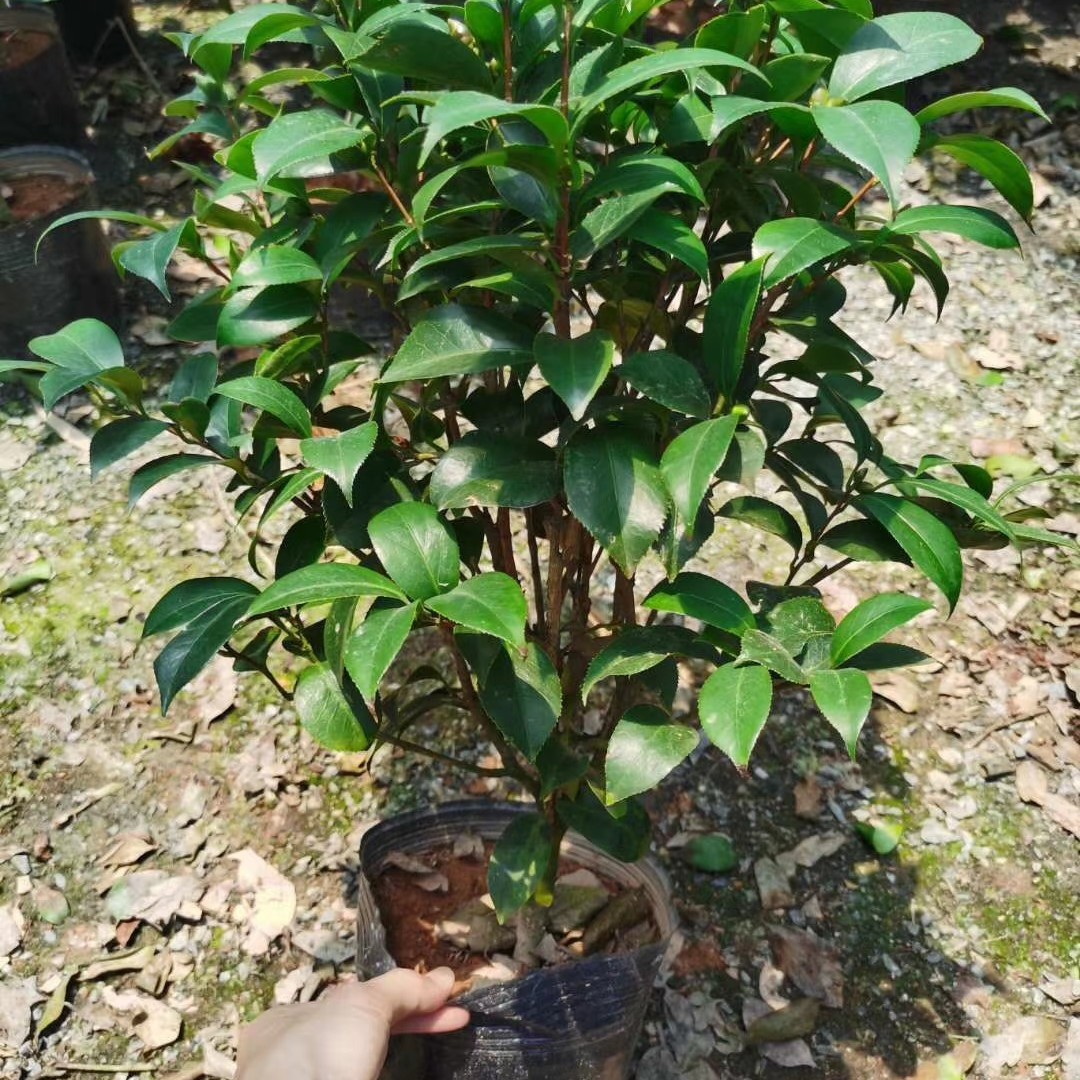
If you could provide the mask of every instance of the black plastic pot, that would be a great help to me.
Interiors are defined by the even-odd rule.
[[[61,216],[94,207],[93,177],[88,162],[78,153],[58,147],[34,146],[0,151],[0,185],[17,188],[20,183],[40,177],[54,179],[73,185],[68,200],[35,217],[0,226],[0,357],[26,356],[25,344],[34,336],[53,332],[75,318],[96,317],[116,327],[119,321],[120,303],[118,283],[99,220],[87,220],[67,225],[46,236],[35,260],[35,248],[44,230]]]
[[[79,106],[58,25],[52,13],[40,5],[32,7],[0,8],[0,148],[44,143],[77,147],[85,140]]]
[[[128,37],[135,41],[136,30],[132,12],[131,0],[57,0],[55,5],[64,41],[70,56],[82,62],[108,63],[130,54]]]
[[[661,937],[656,943],[627,953],[597,956],[536,971],[510,983],[472,991],[458,1000],[481,1018],[460,1032],[434,1036],[407,1036],[394,1039],[382,1080],[626,1080],[657,971],[677,920],[666,875],[650,858],[628,865],[613,859],[573,833],[563,843],[564,857],[626,887],[644,887]],[[448,843],[467,831],[495,841],[515,815],[529,808],[518,805],[465,801],[394,817],[374,827],[361,839],[357,963],[360,978],[370,978],[396,966],[386,948],[385,933],[370,886],[392,851],[416,854]]]

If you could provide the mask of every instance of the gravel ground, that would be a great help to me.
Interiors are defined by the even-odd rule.
[[[71,1076],[77,1066],[108,1064],[115,1076],[229,1077],[235,1025],[275,1001],[310,997],[351,962],[350,884],[359,832],[383,813],[489,787],[386,753],[373,766],[316,749],[267,690],[220,663],[162,719],[152,685],[153,644],[139,645],[140,624],[158,595],[184,575],[242,572],[249,538],[233,523],[224,493],[204,478],[161,485],[132,516],[123,515],[124,477],[107,473],[91,485],[85,461],[90,416],[78,403],[49,422],[17,390],[0,389],[0,586],[33,565],[47,581],[0,600],[0,945],[0,1077]],[[1080,729],[1079,562],[1060,552],[978,552],[968,559],[969,591],[952,618],[924,616],[914,636],[936,664],[879,679],[875,713],[855,765],[799,695],[783,699],[749,776],[741,777],[712,749],[704,749],[656,794],[657,854],[674,876],[683,920],[644,1037],[638,1078],[781,1077],[1080,1078]],[[888,450],[911,457],[927,447],[990,462],[1005,475],[1077,470],[1080,333],[1080,141],[1068,93],[1069,57],[1080,55],[1067,11],[996,2],[979,7],[981,26],[1017,28],[992,40],[1015,70],[983,82],[1037,86],[1059,103],[1057,130],[1020,120],[1007,134],[1036,169],[1040,209],[1022,257],[948,245],[954,291],[940,325],[926,296],[888,323],[889,299],[874,281],[853,274],[844,326],[878,356],[890,406],[874,419]],[[164,209],[176,195],[163,173],[138,161],[137,145],[153,138],[154,106],[135,103],[136,70],[115,69],[86,86],[87,102],[123,121],[96,151],[108,199],[129,207],[134,196]],[[730,577],[765,575],[780,555],[767,538],[733,531],[710,561]],[[678,856],[689,834],[717,831],[733,836],[740,864],[727,875],[696,875]],[[911,200],[962,198],[1000,209],[994,197],[934,163],[910,170]],[[783,1014],[785,1040],[744,1048],[744,1031],[760,1013],[806,995],[826,1001],[815,1016],[799,1004]],[[160,311],[136,288],[128,298],[146,364],[168,367],[172,350],[154,344]],[[1023,496],[1077,536],[1080,518],[1066,486],[1034,485]],[[898,849],[882,857],[858,837],[863,823],[900,833]],[[870,582],[855,573],[829,588],[828,600],[846,611]],[[137,5],[144,24],[172,16],[169,5]],[[912,584],[900,567],[888,574],[898,589]],[[196,288],[181,267],[177,289]]]

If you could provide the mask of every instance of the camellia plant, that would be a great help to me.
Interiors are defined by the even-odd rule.
[[[197,35],[172,35],[197,70],[194,88],[166,109],[218,147],[213,168],[182,164],[197,187],[191,216],[174,224],[103,211],[149,232],[116,248],[116,263],[168,293],[167,266],[177,249],[205,263],[221,281],[178,312],[168,334],[197,346],[159,401],[103,324],[83,320],[31,343],[40,389],[47,406],[86,386],[111,418],[92,438],[95,474],[163,435],[180,446],[133,471],[131,503],[165,478],[208,466],[228,471],[237,512],[255,525],[250,564],[260,579],[205,577],[180,582],[148,613],[146,635],[173,634],[155,661],[163,708],[219,651],[266,676],[292,700],[302,725],[327,748],[356,752],[385,742],[516,781],[536,802],[495,847],[488,884],[500,917],[551,895],[558,842],[569,826],[619,858],[636,860],[648,844],[648,816],[638,800],[696,749],[699,730],[671,717],[680,661],[709,666],[696,706],[703,734],[745,767],[780,684],[805,688],[852,753],[872,704],[867,671],[919,662],[920,652],[882,639],[931,605],[916,596],[884,591],[835,622],[815,587],[853,562],[911,563],[954,606],[962,589],[962,547],[1060,542],[1009,505],[983,468],[930,455],[906,464],[886,456],[862,413],[878,397],[872,356],[835,323],[847,296],[839,272],[858,265],[861,288],[878,278],[903,310],[920,280],[943,307],[949,280],[927,235],[947,232],[996,249],[1019,246],[1010,222],[985,208],[903,205],[900,176],[916,154],[933,149],[983,174],[1024,220],[1033,212],[1026,167],[1009,148],[983,135],[939,133],[940,119],[987,105],[1043,112],[1023,91],[1007,88],[949,96],[912,115],[901,102],[907,81],[972,56],[981,39],[955,17],[925,11],[874,18],[869,0],[735,0],[681,44],[644,41],[651,0],[465,0],[463,6],[335,0],[311,10],[279,3],[249,6]],[[773,534],[792,549],[787,573],[770,583],[724,581],[701,570],[714,535],[750,527]],[[377,365],[330,301],[346,286],[372,294],[395,325],[395,345]],[[434,710],[458,710],[502,759],[498,768],[458,759],[423,720]],[[241,61],[273,43],[274,54],[309,58],[243,82]],[[391,670],[396,658],[431,654],[436,636],[448,664]],[[635,578],[644,561],[659,584],[647,592]]]

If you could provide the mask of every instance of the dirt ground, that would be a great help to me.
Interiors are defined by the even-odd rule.
[[[373,763],[316,749],[269,688],[220,661],[161,718],[151,671],[156,642],[140,643],[141,622],[159,595],[181,577],[245,571],[249,536],[213,479],[168,481],[125,517],[124,475],[108,471],[91,484],[85,462],[92,414],[76,399],[47,419],[17,387],[0,388],[0,1079],[74,1075],[106,1065],[111,1076],[230,1077],[236,1024],[277,1001],[308,999],[352,964],[356,847],[362,831],[385,814],[466,794],[502,794],[501,789],[384,750]],[[1080,1078],[1080,559],[1035,549],[1023,555],[979,551],[967,559],[968,591],[954,616],[924,615],[912,638],[936,663],[878,679],[875,713],[855,764],[800,694],[783,699],[745,778],[705,747],[654,796],[655,856],[672,874],[682,921],[642,1039],[638,1080],[734,1078]],[[880,358],[879,378],[898,394],[873,419],[887,450],[916,454],[927,446],[989,462],[1005,476],[1077,472],[1080,438],[1080,4],[1008,0],[937,2],[988,36],[988,47],[966,70],[917,88],[926,97],[965,86],[1018,85],[1040,96],[1056,125],[1021,114],[980,120],[1021,152],[1034,170],[1039,210],[1023,256],[948,245],[954,291],[940,325],[926,296],[891,322],[885,292],[855,274],[845,327]],[[187,196],[173,174],[142,155],[162,133],[161,98],[134,61],[80,76],[103,203],[170,214]],[[211,20],[212,5],[136,3],[146,62],[166,97],[183,87],[184,70],[150,32]],[[161,335],[164,309],[146,290],[128,285],[129,343],[146,370],[169,372],[181,352]],[[767,577],[781,554],[766,537],[732,530],[705,565],[732,576]],[[937,160],[908,170],[910,200],[962,199],[1001,209],[994,195]],[[809,1025],[796,1007],[788,1040],[743,1049],[744,1030],[762,1010],[806,995],[826,1001]],[[718,831],[732,837],[740,863],[727,875],[697,874],[679,856],[689,835]],[[1036,484],[1023,497],[1080,536],[1076,488]],[[856,572],[827,593],[840,612],[853,606],[871,579]],[[859,835],[863,824],[900,838],[895,851],[881,856]],[[180,263],[171,281],[177,294],[199,289],[198,269]],[[465,756],[488,749],[458,745],[463,735],[448,721],[441,734]],[[41,581],[10,596],[4,587],[31,568]],[[897,567],[887,574],[895,588],[919,588]],[[686,673],[681,702],[689,713],[694,673]]]

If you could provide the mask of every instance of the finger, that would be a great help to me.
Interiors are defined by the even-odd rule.
[[[392,1029],[392,1034],[438,1034],[459,1030],[469,1023],[470,1015],[465,1008],[458,1006],[445,1006],[431,1013],[413,1015],[395,1024]]]
[[[439,968],[425,975],[406,969],[395,969],[361,985],[387,1014],[388,1021],[392,1026],[413,1015],[431,1013],[443,1006],[453,989],[454,975],[450,968]]]

